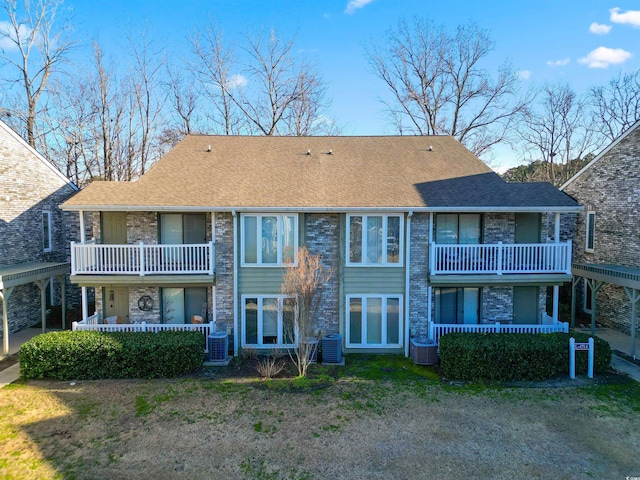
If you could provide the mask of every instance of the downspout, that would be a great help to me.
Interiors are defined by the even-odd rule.
[[[413,215],[413,211],[409,211],[407,215],[406,239],[405,252],[405,356],[409,357],[410,318],[410,258],[411,236],[411,219]]]
[[[427,251],[429,267],[429,273],[431,273],[432,261],[432,257],[436,253],[432,251],[433,243],[433,236],[434,216],[433,212],[429,212],[428,250]],[[428,284],[427,289],[427,323],[428,327],[431,327],[433,318],[432,317],[432,288],[430,284]],[[434,338],[431,328],[429,328],[428,333],[428,337],[432,339]]]
[[[560,232],[560,213],[556,211],[555,215],[554,234],[554,241],[556,249],[556,263],[559,263],[559,254]],[[552,314],[554,322],[557,323],[559,322],[559,286],[554,284],[553,289],[553,301]]]
[[[87,287],[82,285],[81,291],[82,316],[83,320],[87,320],[88,316],[88,302]],[[84,245],[86,241],[84,211],[80,210],[79,213],[80,243]],[[74,248],[73,243],[70,248]],[[72,255],[72,258],[75,258],[75,255]]]
[[[238,334],[237,307],[238,285],[238,257],[237,247],[238,239],[238,219],[236,210],[232,210],[233,226],[233,259],[234,263],[233,270],[233,314],[234,336],[234,356],[238,356],[238,346],[239,338]]]
[[[214,284],[212,287],[212,305],[211,318],[215,326],[217,323],[217,310],[216,306],[217,286],[217,277],[215,269],[216,252],[216,248],[215,225],[216,215],[215,211],[211,213],[211,231],[212,239],[211,237],[212,252],[211,250],[213,268],[214,280]]]

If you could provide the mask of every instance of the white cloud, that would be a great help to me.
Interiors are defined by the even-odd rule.
[[[518,75],[521,80],[526,80],[530,79],[532,72],[529,70],[522,70],[518,72]]]
[[[351,0],[348,4],[345,10],[346,15],[347,14],[351,14],[355,13],[355,11],[362,8],[372,2],[374,0]]]
[[[620,14],[620,8],[616,7],[609,10],[610,14],[610,21],[621,24],[629,24],[635,27],[640,27],[640,10],[629,10]]]
[[[565,66],[569,64],[570,63],[570,59],[571,58],[567,57],[566,58],[553,61],[551,60],[550,60],[545,63],[549,66],[556,67]]]
[[[246,77],[240,74],[236,74],[231,76],[227,82],[227,88],[231,89],[236,89],[244,87],[248,84],[248,81]]]
[[[587,65],[590,68],[607,68],[611,65],[615,65],[623,63],[627,60],[632,57],[632,53],[629,52],[622,49],[614,49],[606,47],[599,47],[592,51],[585,57],[578,60],[579,63]]]
[[[589,26],[589,31],[594,34],[601,35],[605,35],[609,33],[612,27],[609,25],[601,24],[594,22]]]
[[[0,49],[7,51],[15,50],[17,47],[15,41],[15,33],[12,24],[6,21],[0,21]],[[22,23],[19,27],[19,34],[21,38],[25,38],[29,36],[32,30]]]

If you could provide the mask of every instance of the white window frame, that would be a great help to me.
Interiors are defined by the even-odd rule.
[[[43,224],[42,222],[43,242],[43,252],[51,252],[53,249],[52,221],[51,214],[51,210],[42,210],[42,217]],[[47,219],[46,221],[47,223],[48,235],[45,234],[45,228],[44,219],[45,215]]]
[[[245,294],[241,296],[241,316],[242,323],[241,346],[244,348],[296,348],[298,341],[297,325],[296,324],[295,341],[293,344],[284,344],[284,333],[283,311],[284,299],[296,298],[289,295],[269,295]],[[277,332],[278,342],[266,344],[262,343],[263,335],[263,314],[262,305],[264,299],[276,299],[278,304]],[[248,298],[256,298],[258,303],[257,333],[258,343],[254,344],[250,344],[246,342],[246,312],[245,305]]]
[[[596,212],[591,210],[586,212],[585,231],[585,252],[593,253],[595,245],[595,234]],[[589,235],[590,225],[593,232],[593,241],[590,247],[589,245]]]
[[[345,260],[347,266],[360,267],[403,267],[404,237],[404,215],[400,214],[366,213],[354,213],[346,215],[346,251]],[[367,223],[367,217],[382,217],[383,238],[382,249],[384,253],[382,262],[378,263],[372,263],[368,262],[366,238],[366,228],[364,227]],[[360,241],[362,252],[362,262],[352,262],[350,259],[350,243],[351,235],[350,231],[351,225],[350,221],[352,217],[362,217],[362,233]],[[387,261],[388,231],[388,218],[391,217],[399,218],[399,247],[398,262],[392,263]]]
[[[397,349],[403,347],[404,318],[403,313],[403,295],[399,294],[351,294],[346,296],[346,314],[345,318],[346,344],[346,348],[380,348]],[[388,343],[371,344],[367,343],[351,343],[350,326],[351,326],[350,317],[350,309],[351,299],[360,299],[362,302],[362,315],[361,338],[366,339],[367,335],[366,324],[367,301],[372,298],[381,299],[382,303],[383,318],[382,325],[382,338],[386,340],[388,331],[387,328],[387,302],[389,298],[398,299],[399,314],[398,337],[399,343],[392,344]]]
[[[258,214],[251,213],[241,214],[241,229],[240,233],[241,241],[241,267],[270,267],[297,266],[297,255],[299,244],[299,215],[290,213],[262,213]],[[261,226],[263,217],[277,217],[277,263],[262,263],[262,248],[260,248],[262,241],[262,233]],[[256,263],[249,263],[245,261],[245,218],[252,217],[256,218],[256,231],[257,259]],[[293,263],[283,263],[283,217],[294,217],[294,242]]]

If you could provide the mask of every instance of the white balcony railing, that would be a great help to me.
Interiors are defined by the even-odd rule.
[[[497,274],[560,273],[571,274],[571,241],[559,243],[513,244],[444,244],[431,243],[430,251],[430,275],[447,274]]]
[[[98,314],[95,314],[85,320],[72,323],[72,331],[89,331],[112,332],[150,332],[171,331],[199,331],[204,335],[205,339],[213,332],[215,332],[215,322],[199,324],[153,324],[144,322],[128,324],[106,324],[98,322]],[[205,353],[208,353],[208,342],[205,342]]]
[[[557,332],[568,333],[568,323],[564,322],[554,321],[551,318],[551,323],[539,324],[506,324],[498,322],[490,324],[440,324],[428,321],[428,332],[429,338],[438,341],[440,337],[448,333],[459,332],[482,333],[553,333]],[[549,316],[546,320],[550,320]]]
[[[145,275],[150,274],[214,274],[214,246],[213,242],[203,244],[165,245],[149,245],[141,243],[134,245],[108,245],[91,242],[81,244],[72,241],[71,246],[71,275],[88,274]]]

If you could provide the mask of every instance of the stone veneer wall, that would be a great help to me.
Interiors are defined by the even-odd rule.
[[[515,214],[511,213],[488,213],[484,215],[483,230],[483,242],[484,244],[501,242],[506,243],[514,243],[515,239]]]
[[[138,323],[142,322],[158,324],[161,323],[161,313],[160,290],[158,287],[135,286],[129,286],[129,319],[131,323]],[[151,311],[144,312],[138,308],[138,301],[142,295],[149,295],[153,300],[153,307]]]
[[[44,162],[40,160],[26,144],[15,138],[3,124],[0,128],[0,219],[0,267],[32,262],[67,262],[70,257],[70,241],[79,238],[77,224],[72,221],[78,214],[62,212],[58,206],[75,193],[74,189],[62,178],[53,172]],[[10,332],[14,332],[41,321],[40,289],[32,283],[14,289],[7,302],[7,309]],[[52,252],[43,252],[43,230],[42,213],[45,209],[51,213],[52,235]],[[68,309],[78,307],[80,303],[79,289],[70,283],[65,275],[66,303]],[[59,304],[61,291],[56,281],[54,291],[54,303]]]
[[[158,232],[158,214],[154,212],[131,212],[127,214],[127,242],[130,244],[136,244],[142,242],[146,244],[158,244],[159,237]]]
[[[481,310],[480,314],[481,318],[481,323],[496,323],[494,322],[508,323],[513,321],[513,288],[510,286],[487,286],[482,289]]]
[[[410,257],[411,264],[409,267],[410,284],[409,289],[409,322],[410,336],[415,337],[427,336],[428,280],[429,258],[429,213],[415,213],[411,220]],[[435,315],[431,318],[435,319]]]
[[[326,333],[338,333],[340,329],[339,320],[340,316],[339,311],[340,301],[339,297],[340,253],[340,216],[336,214],[305,214],[304,219],[305,243],[311,255],[319,255],[324,268],[333,272],[325,289],[317,314],[318,318],[316,328]]]
[[[574,263],[606,263],[640,267],[640,130],[638,126],[563,190],[577,200],[585,209],[576,216],[574,240]],[[605,284],[597,295],[597,321],[626,333],[630,332],[631,305],[623,287]],[[594,252],[585,252],[585,227],[587,211],[596,211]],[[581,283],[578,301],[579,309],[583,304],[583,288]]]
[[[216,315],[217,331],[232,331],[234,327],[233,323],[234,315],[233,315],[235,303],[233,293],[234,278],[233,237],[234,219],[231,213],[215,213],[215,248],[216,252],[215,259],[216,285],[215,289]]]

